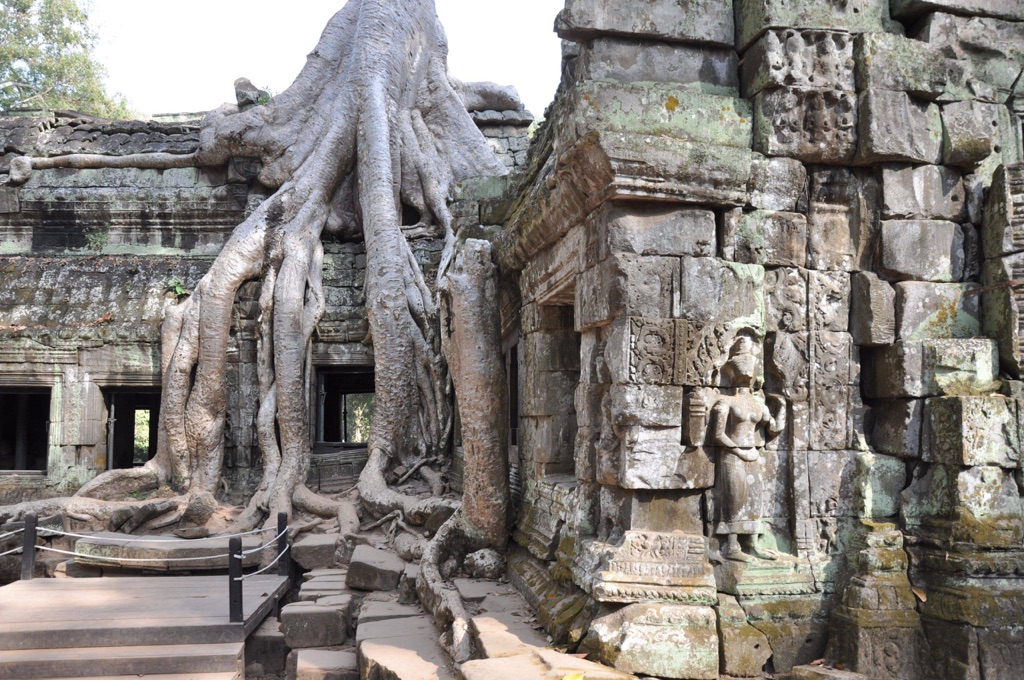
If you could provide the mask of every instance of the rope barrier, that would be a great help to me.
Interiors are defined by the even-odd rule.
[[[229,553],[199,557],[171,558],[124,558],[73,552],[61,550],[44,546],[36,546],[39,550],[76,557],[85,557],[96,560],[120,563],[145,563],[196,562],[226,558],[230,557]]]
[[[20,553],[22,551],[22,547],[20,545],[19,547],[2,553],[0,553],[0,557],[11,555],[16,553]]]
[[[265,572],[275,566],[286,553],[291,549],[289,545],[285,550],[278,554],[272,562],[259,570],[243,576],[233,579],[236,581],[244,581],[252,577],[257,576]]]
[[[104,541],[124,543],[136,542],[167,543],[192,543],[196,541],[219,539],[227,539],[241,537],[273,531],[273,527],[254,530],[248,532],[219,536],[210,536],[199,539],[190,539],[163,537],[134,536],[125,538],[82,534],[55,529],[39,527],[37,532],[86,539],[94,539]]]
[[[24,531],[24,528],[2,534],[0,534],[0,541],[4,540],[11,537],[15,536]]]
[[[265,549],[274,545],[287,531],[287,526],[270,541],[259,547],[243,551],[240,555],[236,555],[240,559],[248,555],[258,553]]]

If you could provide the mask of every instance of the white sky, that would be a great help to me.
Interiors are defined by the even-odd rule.
[[[96,56],[108,69],[108,91],[122,93],[139,114],[204,111],[234,99],[233,81],[246,76],[256,85],[279,93],[288,87],[303,65],[329,18],[344,5],[345,0],[175,0],[166,3],[151,0],[90,0],[90,18],[99,38]],[[451,75],[466,81],[485,80],[514,85],[528,108],[539,118],[553,97],[560,71],[560,42],[551,27],[565,0],[436,0],[437,9],[448,34]]]

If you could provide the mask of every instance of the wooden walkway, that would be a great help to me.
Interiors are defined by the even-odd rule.
[[[285,576],[258,575],[243,582],[244,623],[229,623],[228,575],[215,576],[164,576],[46,579],[22,581],[0,588],[0,678],[23,678],[78,677],[186,673],[197,678],[196,672],[226,672],[225,665],[241,663],[241,649],[247,636],[261,624],[290,586]]]

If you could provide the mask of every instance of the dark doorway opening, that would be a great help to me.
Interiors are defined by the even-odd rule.
[[[0,391],[0,471],[43,472],[47,471],[48,438],[50,419],[50,408],[51,394],[49,389],[10,389]]]
[[[373,369],[369,367],[320,370],[318,374],[317,405],[317,443],[339,444],[353,447],[364,446],[368,440],[370,424],[375,406]]]
[[[126,391],[118,390],[110,393],[108,397],[107,469],[125,469],[145,465],[156,453],[160,400],[160,391]]]

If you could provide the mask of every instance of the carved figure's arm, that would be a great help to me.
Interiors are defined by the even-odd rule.
[[[729,410],[729,405],[724,401],[720,401],[715,404],[713,411],[714,421],[714,433],[713,440],[716,445],[722,446],[733,449],[738,448],[737,446],[726,433],[726,429],[728,422]]]

